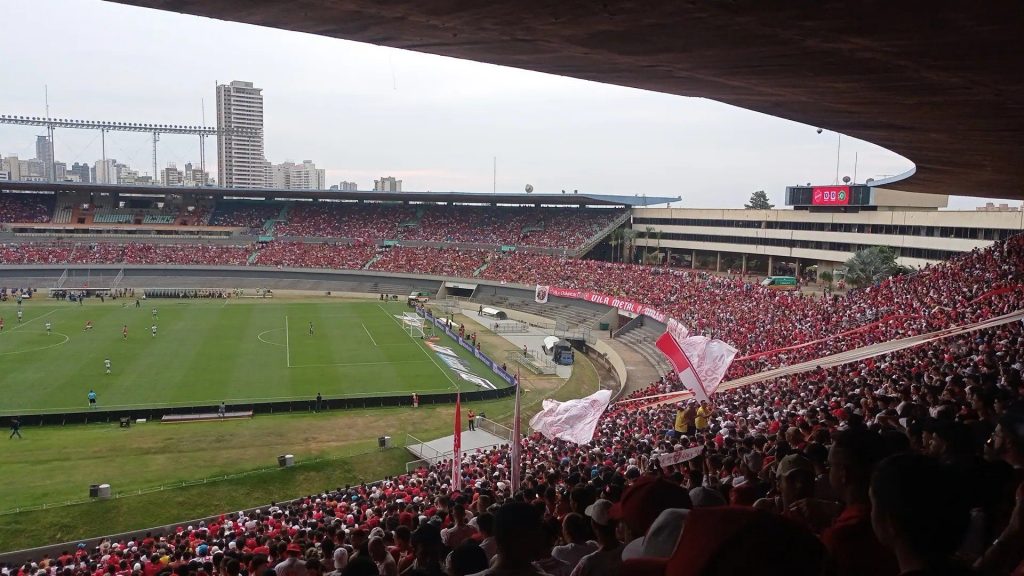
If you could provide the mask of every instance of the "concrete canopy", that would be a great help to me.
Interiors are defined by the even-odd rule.
[[[854,136],[901,154],[916,164],[916,174],[899,188],[933,193],[1024,198],[1024,53],[1017,38],[1024,29],[1024,3],[1014,0],[859,0],[675,0],[671,1],[519,0],[514,2],[487,0],[115,0],[121,3],[310,33],[687,96],[703,97]]]

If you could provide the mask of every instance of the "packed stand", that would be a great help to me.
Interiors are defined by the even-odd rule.
[[[717,276],[705,272],[572,259],[517,252],[496,257],[481,275],[486,279],[587,290],[631,299],[655,307],[684,324],[693,333],[714,336],[736,345],[741,357],[730,370],[731,378],[805,361],[850,349],[994,317],[1023,307],[1020,270],[1024,270],[1024,239],[1019,236],[907,276],[893,278],[877,286],[851,291],[844,295],[813,297],[799,293],[767,290],[743,279]],[[793,350],[781,350],[803,344],[807,345]]]
[[[0,264],[164,264],[187,265],[226,265],[245,266],[252,249],[248,246],[209,244],[90,243],[55,242],[51,243],[24,243],[0,244]]]
[[[325,243],[310,243],[275,241],[259,247],[254,264],[260,266],[270,266],[292,268],[312,268],[357,270],[362,268],[375,254],[376,249],[372,244],[360,243],[348,245]]]
[[[490,207],[469,206],[447,207],[434,206],[425,209],[419,225],[410,229],[403,235],[403,239],[445,242],[478,243],[575,249],[579,247],[621,215],[622,211],[605,209]]]
[[[380,257],[370,265],[370,269],[391,272],[403,272],[449,276],[457,278],[471,278],[475,270],[484,264],[489,253],[481,250],[462,250],[454,248],[440,249],[421,247],[396,247],[381,249]]]
[[[10,193],[0,192],[0,223],[46,223],[50,222],[54,209],[55,199],[53,195]]]
[[[416,212],[412,207],[396,204],[368,204],[319,202],[314,204],[295,204],[289,210],[286,223],[279,224],[275,230],[277,236],[294,237],[343,238],[366,241],[393,240],[401,236],[402,224],[414,220]]]
[[[270,203],[218,202],[210,219],[210,225],[214,226],[235,227],[240,227],[252,230],[261,229],[266,221],[279,215],[282,208],[282,204]]]

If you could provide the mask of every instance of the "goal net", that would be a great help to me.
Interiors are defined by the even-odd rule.
[[[404,330],[412,337],[417,337],[421,338],[425,337],[425,320],[421,317],[413,313],[405,313],[402,318],[402,325]]]

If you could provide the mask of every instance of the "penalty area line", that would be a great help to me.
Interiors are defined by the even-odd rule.
[[[292,366],[290,362],[290,347],[289,330],[288,317],[286,314],[285,319],[285,331],[286,341],[285,345],[286,351],[286,367],[291,368]]]

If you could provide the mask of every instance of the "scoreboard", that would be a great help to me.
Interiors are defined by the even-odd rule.
[[[849,205],[850,199],[850,186],[817,186],[812,188],[812,205],[818,206],[822,205],[826,206],[833,205]]]
[[[833,185],[831,186],[794,186],[786,188],[786,204],[799,209],[839,210],[856,209],[872,206],[872,191],[870,187],[865,185]]]

